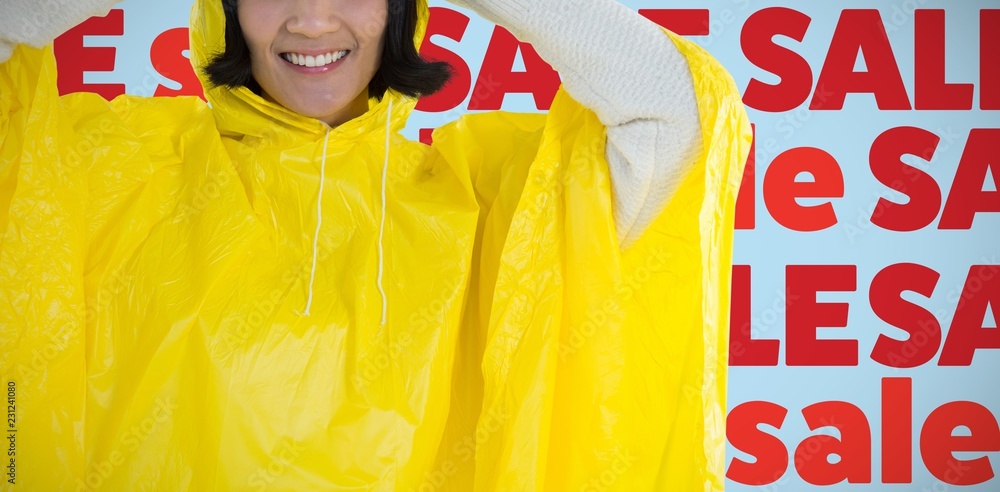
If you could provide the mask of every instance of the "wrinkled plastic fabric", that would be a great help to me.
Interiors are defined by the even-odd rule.
[[[468,115],[435,131],[432,148],[399,136],[415,101],[391,93],[364,115],[330,132],[312,314],[300,317],[308,291],[324,126],[242,90],[208,89],[210,107],[198,98],[150,99],[124,95],[109,103],[92,93],[58,96],[52,50],[21,46],[0,69],[0,377],[16,387],[16,485],[2,483],[10,490],[448,490],[462,491],[560,490],[723,490],[729,295],[734,203],[751,137],[745,113],[729,73],[699,47],[669,34],[693,66],[705,149],[658,220],[634,245],[621,252],[615,235],[604,126],[561,89],[547,115],[491,113]],[[221,46],[223,19],[219,2],[197,1],[192,14],[192,61],[196,67]],[[388,98],[393,98],[384,244],[387,323],[380,327],[381,298],[376,286],[380,192]],[[428,9],[421,0],[418,40],[423,38]]]

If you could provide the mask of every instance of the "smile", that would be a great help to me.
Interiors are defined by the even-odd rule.
[[[322,67],[336,62],[346,56],[350,51],[344,50],[345,51],[327,52],[329,53],[314,56],[291,52],[279,54],[283,59],[295,65],[306,67]]]

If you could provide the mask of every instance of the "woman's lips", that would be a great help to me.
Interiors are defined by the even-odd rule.
[[[348,49],[339,52],[335,51],[315,55],[290,52],[280,54],[279,56],[286,65],[300,73],[305,74],[322,74],[330,71],[340,66],[351,53]],[[338,55],[340,59],[336,59]],[[329,64],[326,60],[330,60]],[[311,64],[315,66],[307,66]],[[320,63],[324,64],[317,66]]]

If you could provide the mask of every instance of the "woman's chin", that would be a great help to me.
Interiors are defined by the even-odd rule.
[[[320,120],[334,126],[363,114],[368,108],[366,85],[358,93],[350,96],[341,91],[332,91],[327,87],[319,87],[303,84],[288,84],[284,86],[278,83],[265,85],[263,91],[266,98],[300,115]],[[267,86],[275,85],[282,90],[268,91]]]
[[[350,84],[313,81],[304,82],[293,80],[272,80],[271,83],[262,84],[265,97],[298,114],[323,121],[329,124],[346,121],[358,116],[367,110],[367,86],[363,86],[358,93],[349,95],[342,90],[330,90],[331,85],[341,88]],[[270,86],[274,87],[274,92],[266,89]]]
[[[321,120],[330,123],[331,120],[341,119],[349,111],[350,101],[332,101],[320,96],[312,98],[297,98],[283,105],[287,108],[299,114],[304,116]]]
[[[341,106],[335,105],[321,105],[298,103],[300,104],[287,104],[285,107],[303,116],[329,122],[329,120],[333,119],[346,108],[346,104]]]

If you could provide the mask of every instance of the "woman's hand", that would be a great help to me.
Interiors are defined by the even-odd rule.
[[[104,16],[119,0],[1,0],[0,5],[0,63],[9,59],[16,44],[26,44],[39,48],[46,46],[61,34],[92,16]]]

